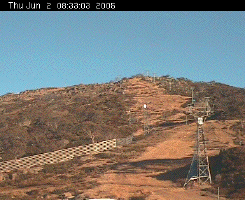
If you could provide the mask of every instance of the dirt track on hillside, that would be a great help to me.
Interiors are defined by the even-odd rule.
[[[187,199],[194,200],[198,199],[203,200],[217,199],[217,195],[200,190],[208,186],[201,187],[197,186],[187,189],[183,189],[183,182],[188,172],[190,163],[194,152],[196,125],[195,123],[187,124],[183,123],[167,127],[158,127],[157,136],[156,138],[153,130],[151,136],[143,142],[150,144],[141,155],[136,158],[131,159],[125,163],[119,163],[116,169],[108,171],[98,179],[99,186],[85,192],[86,194],[95,198],[109,197],[129,199],[133,197],[144,197],[148,200],[173,200]],[[156,125],[161,119],[161,112],[174,109],[178,111],[178,115],[172,116],[168,118],[178,122],[179,113],[185,109],[180,106],[189,99],[184,97],[164,94],[164,91],[155,92],[154,98],[150,97],[147,92],[142,92],[144,87],[146,91],[153,91],[157,88],[153,84],[134,81],[130,84],[134,86],[130,88],[126,92],[136,92],[135,96],[136,104],[130,109],[139,113],[142,106],[145,102],[149,102],[149,109],[151,125]],[[216,121],[207,121],[204,127],[210,147],[216,147],[227,148],[234,147],[233,138],[234,132],[228,128],[237,121],[226,121],[222,122]],[[213,148],[207,153],[211,156],[219,154],[219,148]],[[139,130],[135,135],[137,136],[143,134],[143,130]],[[138,114],[139,120],[143,120],[143,116]],[[156,110],[161,111],[155,115]],[[224,127],[229,127],[225,130],[221,129]],[[171,103],[171,108],[167,105]],[[223,196],[219,199],[225,199]]]

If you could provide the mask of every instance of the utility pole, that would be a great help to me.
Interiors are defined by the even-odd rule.
[[[89,129],[88,134],[92,142],[93,145],[95,142],[95,137],[94,133],[90,132],[92,131],[90,130]]]
[[[149,75],[149,70],[147,70],[146,73],[146,77],[150,76]]]
[[[239,144],[241,147],[243,144],[244,146],[242,137],[243,133],[243,119],[241,119],[241,129],[237,129],[239,130]]]
[[[132,122],[131,115],[131,111],[129,109],[128,113],[129,111],[129,124],[130,126]]]
[[[176,80],[173,78],[168,78],[169,84],[169,89],[170,93],[172,90],[172,81]]]
[[[219,186],[218,189],[218,200],[220,199],[220,195]]]
[[[144,134],[147,135],[149,134],[148,117],[147,106],[145,103],[143,109],[144,107]]]
[[[191,88],[192,92],[192,105],[194,105],[194,88],[193,87]]]
[[[206,119],[212,112],[208,102],[209,98],[205,98],[205,101],[204,106],[200,107],[193,107],[193,105],[190,106],[190,109],[189,114],[193,116],[197,122],[197,126],[196,143],[195,151],[189,171],[185,182],[184,187],[186,187],[189,182],[195,180],[200,184],[206,182],[210,182],[211,184],[211,176],[209,164],[209,160],[207,154],[206,142],[203,125]]]
[[[156,73],[153,73],[153,81],[155,84]]]

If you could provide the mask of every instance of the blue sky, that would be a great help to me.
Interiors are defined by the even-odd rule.
[[[149,71],[151,76],[155,72],[157,76],[168,75],[175,78],[183,77],[196,81],[215,81],[238,87],[245,88],[245,12],[159,12],[93,12],[88,11],[84,12],[0,12],[0,96],[9,92],[17,93],[25,90],[49,87],[62,87],[80,84],[103,83],[113,80],[118,76],[123,77],[128,77]]]

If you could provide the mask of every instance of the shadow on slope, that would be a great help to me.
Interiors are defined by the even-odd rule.
[[[174,163],[179,164],[179,168],[176,164],[176,168],[168,170],[165,172],[155,176],[151,176],[159,180],[170,180],[175,183],[179,183],[182,187],[184,183],[186,178],[189,171],[192,160],[192,158],[185,158],[183,159],[171,160],[171,163]],[[212,179],[215,179],[216,175],[220,173],[221,167],[221,163],[220,156],[218,155],[216,156],[209,157],[210,167],[211,175]]]
[[[133,162],[127,163],[129,162],[120,163],[113,166],[112,168],[118,172],[116,173],[132,173],[137,174],[135,173],[161,172],[157,175],[149,176],[158,180],[170,180],[175,183],[179,182],[183,182],[185,179],[189,170],[191,161],[192,158],[185,158],[181,159],[152,159],[140,161]]]
[[[141,173],[143,172],[141,171],[151,172],[160,172],[159,174],[150,176],[150,177],[155,178],[158,180],[163,181],[169,180],[181,187],[182,187],[185,181],[191,165],[192,159],[191,157],[185,157],[187,158],[179,159],[152,159],[146,160],[127,163],[122,163],[118,164],[113,167],[114,170],[117,170],[117,173]],[[218,156],[213,156],[209,158],[210,164],[210,168],[212,179],[215,179],[216,175],[220,173],[221,167],[221,161],[219,156],[217,155]]]

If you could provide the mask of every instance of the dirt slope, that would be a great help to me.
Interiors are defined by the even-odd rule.
[[[149,125],[157,125],[166,121],[171,120],[182,121],[185,116],[182,112],[186,109],[182,106],[191,98],[178,95],[171,95],[167,94],[165,89],[160,87],[154,83],[143,80],[139,78],[135,78],[133,79],[129,79],[127,84],[128,86],[123,91],[128,95],[132,95],[135,103],[129,108],[133,116],[143,123],[144,121],[143,115],[144,113],[144,107],[143,109],[144,104],[148,105],[146,109],[149,116]]]

